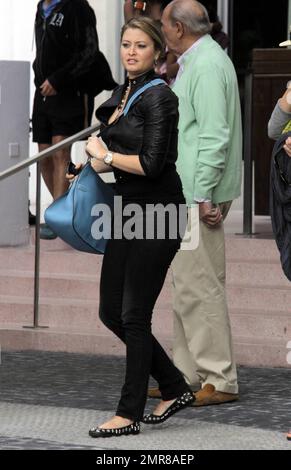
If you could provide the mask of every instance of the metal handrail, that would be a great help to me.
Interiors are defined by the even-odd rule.
[[[91,134],[98,131],[100,128],[100,124],[95,124],[71,136],[41,152],[40,152],[33,157],[22,161],[22,162],[11,167],[0,173],[0,181],[7,178],[36,163],[37,167],[36,176],[36,214],[35,237],[35,255],[34,278],[34,314],[33,325],[25,328],[30,328],[34,329],[47,328],[39,325],[39,285],[40,263],[40,219],[41,197],[41,182],[40,161],[52,155],[57,151],[69,146],[76,142],[81,140]]]
[[[100,124],[96,124],[83,130],[77,133],[72,136],[67,138],[60,142],[39,153],[33,157],[24,160],[20,163],[15,165],[4,171],[0,173],[0,181],[18,172],[23,169],[32,165],[53,154],[57,151],[62,149],[86,137],[94,132],[98,131],[100,128]]]

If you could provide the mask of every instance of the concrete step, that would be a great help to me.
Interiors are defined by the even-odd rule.
[[[260,261],[264,260],[267,262],[273,261],[279,263],[280,256],[275,241],[271,239],[264,239],[246,238],[235,236],[226,236],[226,257],[227,261],[231,260],[234,261]]]
[[[239,336],[234,339],[234,351],[237,364],[241,364],[246,366],[265,367],[290,367],[290,361],[287,357],[290,353],[291,345],[283,339],[257,338]]]
[[[110,333],[99,320],[99,306],[98,301],[75,298],[66,299],[41,297],[39,308],[39,324],[53,328],[64,328],[68,327],[78,329],[90,329],[94,332],[103,331],[105,335]],[[288,341],[291,336],[291,317],[289,313],[285,311],[269,311],[254,309],[230,309],[230,316],[232,329],[232,333],[234,338],[241,336],[252,338],[276,338]],[[4,296],[0,296],[1,314],[1,326],[13,323],[18,326],[29,325],[33,324],[33,308],[32,299],[28,297],[24,297]],[[164,303],[162,294],[157,302],[153,317],[153,332],[158,335],[161,334],[173,337],[173,327],[172,306],[172,302]]]
[[[280,266],[260,263],[242,263],[228,262],[227,267],[227,295],[230,308],[238,308],[243,307],[247,309],[265,308],[269,310],[282,310],[291,312],[291,296],[290,283],[282,274]],[[76,259],[76,263],[81,260],[78,272],[73,268],[74,262],[69,255],[62,255],[62,263],[55,263],[55,254],[51,260],[49,254],[47,257],[46,270],[48,266],[54,272],[41,270],[40,287],[40,295],[46,297],[92,299],[98,300],[99,296],[99,287],[100,273],[102,260],[98,258],[96,263],[86,263],[86,258]],[[0,295],[29,296],[33,297],[34,282],[33,271],[10,269],[0,269]],[[162,302],[171,305],[172,299],[171,273],[169,271],[161,296]],[[25,261],[26,256],[24,253],[22,261]],[[84,274],[87,266],[88,274]],[[15,260],[9,265],[14,266]],[[68,272],[71,267],[70,275]]]
[[[71,298],[69,297],[84,299],[99,299],[99,275],[72,274],[41,273],[40,280],[40,296],[50,297]],[[0,295],[29,296],[33,297],[34,281],[33,272],[29,271],[11,270],[0,270]]]
[[[100,334],[88,330],[60,329],[46,329],[30,330],[8,325],[0,329],[0,342],[3,350],[42,350],[72,352],[91,354],[106,354],[121,355],[125,354],[125,348],[121,341],[111,334],[107,335]],[[242,336],[235,339],[234,344],[234,350],[237,363],[247,366],[276,367],[288,367],[288,361],[287,356],[291,349],[284,340],[273,340],[258,338],[254,339]],[[160,334],[158,338],[165,349],[171,356],[172,350],[172,338]]]
[[[287,342],[291,337],[291,316],[288,312],[280,311],[270,311],[251,309],[231,309],[229,313],[231,322],[232,334],[235,341],[241,336],[252,339],[252,341],[257,338],[285,340]]]
[[[79,328],[84,329],[92,327],[97,330],[104,329],[98,317],[98,301],[76,298],[64,299],[58,298],[40,297],[39,308],[39,324],[51,327],[64,327],[69,325],[72,328]],[[33,322],[33,302],[31,297],[24,297],[6,296],[0,295],[1,313],[1,324],[31,325]]]
[[[98,318],[99,284],[102,256],[92,255],[73,250],[61,240],[41,241],[40,319],[39,324],[49,326],[47,330],[23,330],[22,325],[31,325],[33,318],[33,288],[34,246],[0,249],[0,326],[0,343],[3,348],[18,349],[41,349],[99,353],[120,353],[124,350],[122,344],[101,323]],[[290,284],[281,271],[278,251],[274,240],[262,240],[227,237],[226,242],[227,272],[227,293],[235,348],[237,359],[240,364],[251,365],[286,366],[287,344],[291,337],[291,295]],[[170,350],[173,332],[172,319],[172,297],[171,276],[170,271],[157,303],[153,318],[153,332],[158,337],[162,337]]]
[[[75,252],[75,250],[70,246],[62,240],[59,238],[57,238],[53,240],[40,240],[40,245],[41,251],[70,251]],[[30,247],[33,248],[35,244],[35,229],[31,227]]]
[[[89,273],[84,273],[86,266],[86,260],[81,257],[82,261],[82,269],[73,269],[73,264],[67,255],[62,255],[61,259],[66,261],[59,267],[59,272],[54,266],[55,258],[50,260],[50,266],[53,271],[40,271],[40,297],[59,298],[90,299],[99,300],[99,286],[102,260],[99,256],[96,263],[91,263],[88,269]],[[23,297],[26,296],[33,298],[34,286],[34,272],[30,270],[12,269],[0,269],[0,295],[17,296]],[[168,303],[171,302],[171,295],[172,291],[171,282],[171,273],[169,272],[166,279],[162,295],[163,299]],[[68,269],[71,268],[71,272],[63,272],[62,269]],[[14,265],[15,261],[10,264]],[[50,258],[49,254],[46,258]],[[77,258],[76,262],[80,261]]]
[[[227,261],[251,261],[275,262],[280,264],[279,258],[279,253],[274,240],[269,240],[249,238],[245,238],[234,236],[226,236],[226,257]],[[95,260],[102,257],[98,255],[93,255],[76,251],[64,242],[58,238],[55,240],[40,240],[41,256],[47,253],[58,255],[69,254],[80,259],[83,257],[89,259]],[[4,247],[0,247],[0,258],[2,261],[3,257],[17,257],[21,256],[21,253],[30,253],[33,258],[34,254],[34,231],[32,228],[31,237],[31,241],[30,245],[23,247],[8,248]]]
[[[290,287],[286,287],[256,286],[251,284],[247,285],[227,285],[227,301],[230,309],[238,309],[242,310],[257,309],[267,312],[273,312],[280,311],[285,312],[291,315],[291,291]]]
[[[78,273],[92,275],[99,273],[101,269],[103,256],[96,255],[92,255],[71,250],[49,251],[42,250],[40,258],[40,273],[47,272],[53,274]],[[21,249],[2,249],[0,251],[0,265],[3,269],[27,271],[34,271],[34,252],[31,248]]]
[[[52,351],[75,352],[93,354],[112,354],[121,355],[125,353],[125,348],[121,341],[112,334],[99,334],[88,329],[80,331],[80,329],[55,329],[51,328],[47,329],[24,329],[11,324],[4,327],[0,328],[0,342],[3,350],[43,350]]]
[[[282,272],[279,257],[279,253],[273,240],[262,240],[226,237],[226,250],[228,283],[233,284],[238,280],[244,282],[250,280],[254,283],[267,285],[269,283],[286,286],[290,284]],[[93,275],[100,272],[103,257],[98,255],[93,255],[76,251],[72,249],[59,239],[48,241],[41,241],[41,253],[40,260],[41,272],[55,273],[59,274],[68,273],[77,273]],[[3,269],[7,269],[29,271],[34,269],[34,246],[12,248],[0,248],[0,265]],[[266,263],[266,269],[264,269]]]
[[[40,297],[39,308],[39,324],[55,328],[65,328],[69,326],[70,328],[91,329],[94,331],[103,331],[108,335],[108,329],[103,325],[99,319],[99,300],[74,298],[60,298]],[[9,325],[13,324],[18,326],[29,325],[33,324],[33,302],[31,297],[18,297],[6,295],[0,295],[0,322],[1,326]],[[173,320],[172,315],[172,302],[164,303],[162,297],[157,302],[153,317],[153,332],[164,331],[171,336],[173,328],[172,324]]]
[[[279,261],[259,260],[250,261],[240,260],[237,261],[229,259],[227,262],[227,283],[230,284],[248,284],[250,283],[258,285],[283,286],[290,287],[290,283],[283,273]],[[61,251],[45,251],[41,253],[40,262],[40,270],[41,274],[45,273],[56,274],[71,274],[78,273],[88,275],[100,275],[103,256],[94,255],[66,250]],[[4,250],[0,248],[0,265],[2,269],[26,271],[34,271],[34,253],[30,249],[17,251],[10,249]]]
[[[227,263],[226,275],[227,285],[229,286],[238,284],[242,286],[249,285],[262,287],[262,286],[291,288],[290,282],[283,273],[281,266],[279,262],[261,260],[247,261],[235,261],[229,260]]]
[[[266,285],[257,286],[253,284],[237,285],[227,285],[227,297],[229,308],[249,310],[250,309],[260,309],[269,312],[283,311],[291,314],[291,290],[289,286],[281,287]],[[42,273],[40,281],[40,297],[50,298],[77,299],[84,299],[98,301],[99,297],[99,275],[93,276],[81,274],[58,274]],[[28,297],[33,298],[33,292],[34,286],[32,273],[24,271],[0,270],[0,295]],[[167,279],[160,295],[158,303],[158,307],[172,308],[172,288],[170,280],[170,274]]]
[[[238,281],[241,283],[249,283],[250,279],[253,284],[264,285],[288,286],[289,282],[282,272],[279,257],[279,253],[273,240],[262,240],[227,237],[226,242],[227,274],[227,278],[228,284],[234,284]],[[102,261],[102,256],[88,254],[79,252],[70,248],[70,247],[60,240],[58,239],[49,241],[41,240],[41,252],[40,261],[41,273],[71,274],[76,273],[94,275],[100,272]],[[10,248],[0,248],[0,266],[5,269],[29,271],[34,269],[34,249],[32,245],[28,247]]]

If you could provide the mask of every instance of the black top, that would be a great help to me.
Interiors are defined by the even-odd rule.
[[[108,120],[120,102],[128,85],[128,79],[125,84],[116,88],[111,98],[107,101],[96,111],[96,117],[103,123],[100,135],[111,151],[127,155],[138,155],[145,175],[136,175],[113,168],[116,181],[116,188],[118,193],[123,196],[124,201],[143,203],[153,203],[157,202],[168,203],[172,202],[179,203],[184,203],[181,181],[176,171],[178,128],[178,98],[167,85],[159,85],[151,87],[141,94],[131,107],[127,115],[123,115],[113,123],[108,126]],[[160,77],[151,70],[131,82],[131,90],[129,98],[139,89],[150,81]]]
[[[79,88],[78,80],[83,76],[86,71],[90,69],[98,51],[98,39],[96,29],[96,18],[93,10],[89,5],[88,0],[62,0],[55,7],[49,17],[45,19],[43,15],[42,6],[43,1],[39,2],[36,15],[35,24],[36,52],[36,57],[33,66],[35,77],[35,84],[38,88],[47,78],[57,92],[73,88]]]

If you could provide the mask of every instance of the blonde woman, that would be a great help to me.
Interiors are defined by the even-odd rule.
[[[169,267],[180,246],[181,236],[177,233],[174,238],[169,236],[170,222],[167,218],[165,237],[141,238],[127,238],[124,233],[121,239],[113,238],[108,241],[103,261],[100,285],[100,317],[104,324],[126,344],[126,376],[116,414],[108,421],[90,430],[89,435],[94,438],[138,434],[140,430],[140,422],[155,424],[162,422],[194,401],[193,395],[180,371],[175,367],[151,331],[151,322],[153,309],[163,285]],[[115,90],[111,98],[98,109],[96,114],[102,125],[101,135],[107,149],[98,137],[90,137],[86,150],[93,158],[91,163],[96,172],[113,171],[115,175],[117,192],[122,198],[122,205],[138,204],[141,209],[142,222],[146,222],[150,205],[159,203],[163,208],[172,203],[179,215],[180,206],[185,203],[180,179],[176,171],[178,123],[178,101],[171,89],[164,83],[155,83],[158,78],[153,69],[164,48],[163,37],[155,22],[148,18],[137,18],[129,21],[122,29],[121,42],[121,58],[128,75],[126,83]],[[158,382],[162,398],[152,414],[144,416],[148,383],[150,374]],[[128,112],[124,111],[130,99],[146,85],[150,86],[132,104]]]

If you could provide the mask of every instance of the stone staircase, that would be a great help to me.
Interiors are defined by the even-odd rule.
[[[227,294],[236,356],[239,363],[245,365],[270,366],[287,367],[287,344],[291,339],[291,288],[290,283],[282,272],[277,248],[274,240],[260,239],[247,239],[235,237],[227,237],[226,241],[227,253]]]
[[[22,327],[32,325],[33,319],[33,281],[34,250],[32,245],[24,248],[0,248],[0,344],[3,349],[17,350],[28,349],[108,354],[124,354],[124,346],[98,320],[99,281],[102,256],[79,253],[73,250],[60,240],[54,241],[41,241],[40,319],[39,324],[50,328],[28,329]],[[277,250],[274,240],[248,239],[228,235],[226,239],[227,257],[227,293],[237,362],[242,365],[287,367],[287,344],[291,339],[291,291],[289,282],[282,273]],[[156,307],[153,322],[153,331],[170,352],[171,349],[172,326],[171,303],[171,277],[169,273]]]

